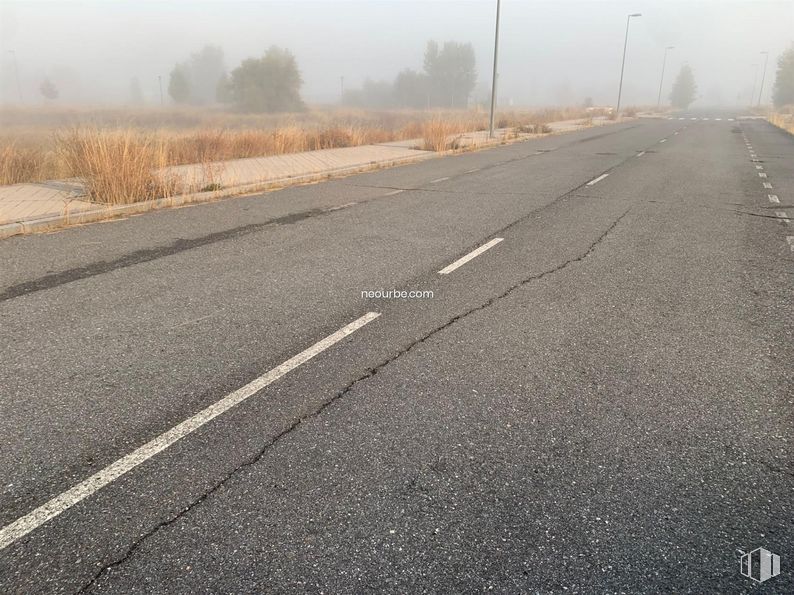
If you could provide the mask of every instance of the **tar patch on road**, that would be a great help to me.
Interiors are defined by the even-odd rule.
[[[262,222],[242,226],[189,239],[178,239],[167,245],[156,248],[138,250],[110,261],[101,261],[84,266],[46,275],[34,280],[11,286],[0,294],[0,302],[36,292],[53,288],[69,283],[135,265],[153,261],[157,259],[215,243],[257,232],[268,227],[293,224],[306,219],[340,210],[338,207],[315,209],[294,213]]]

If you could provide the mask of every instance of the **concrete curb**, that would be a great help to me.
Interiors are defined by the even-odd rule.
[[[126,216],[142,214],[162,209],[206,203],[223,198],[321,181],[363,172],[397,166],[450,155],[481,150],[533,139],[543,135],[533,135],[529,137],[505,138],[491,140],[458,149],[436,152],[427,152],[423,151],[419,154],[397,159],[387,159],[338,168],[332,168],[308,174],[293,176],[234,186],[214,191],[192,193],[137,203],[112,206],[99,206],[95,209],[8,223],[0,225],[0,239],[27,234],[58,230],[69,226],[109,220]],[[569,131],[559,131],[548,134],[563,134]]]
[[[260,191],[310,183],[378,169],[412,163],[445,155],[447,153],[423,153],[418,155],[397,159],[391,159],[337,168],[333,168],[314,173],[269,180],[248,184],[233,186],[215,191],[199,192],[158,199],[139,203],[111,206],[98,206],[94,209],[4,224],[0,226],[0,240],[17,235],[48,231],[68,226],[108,220],[125,216],[141,214],[162,209],[211,202],[217,199]]]

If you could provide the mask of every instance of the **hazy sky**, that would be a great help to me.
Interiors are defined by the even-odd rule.
[[[46,75],[61,88],[61,101],[122,102],[129,98],[130,78],[138,76],[147,101],[159,102],[157,78],[161,74],[165,85],[172,66],[206,43],[222,46],[230,70],[246,57],[257,56],[273,43],[290,49],[296,56],[304,79],[303,95],[308,102],[333,102],[338,99],[341,75],[347,88],[359,85],[367,77],[391,80],[405,66],[421,70],[424,47],[428,39],[470,42],[475,46],[480,83],[490,85],[496,0],[308,0],[274,1],[102,0],[84,1],[0,0],[0,77],[3,101],[17,100],[12,58],[17,57],[24,99],[29,102],[42,102],[38,86]],[[762,49],[771,52],[765,90],[771,90],[777,56],[794,41],[794,0],[648,0],[640,1],[578,0],[502,0],[499,101],[519,105],[576,104],[591,96],[597,104],[615,104],[627,13],[642,12],[642,18],[632,19],[624,88],[624,105],[656,103],[664,46],[677,46],[669,55],[665,94],[683,61],[693,66],[702,104],[747,104],[754,77],[754,64],[763,64]]]

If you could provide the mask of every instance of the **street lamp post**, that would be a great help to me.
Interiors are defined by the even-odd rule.
[[[159,87],[160,103],[162,107],[164,104],[164,100],[162,82],[162,76],[158,74],[158,83]]]
[[[497,0],[495,34],[494,55],[492,81],[489,127],[489,138],[494,138],[495,108],[497,88],[497,73],[498,53],[499,33],[500,11],[500,6],[501,0]]]
[[[621,101],[623,80],[624,76],[624,72],[626,57],[628,35],[629,31],[630,19],[634,17],[640,17],[641,13],[628,14],[627,19],[626,30],[625,34],[623,55],[622,62],[618,97],[616,109],[616,116],[619,116],[620,105]]]
[[[761,54],[766,56],[765,57],[764,67],[763,71],[757,105],[760,107],[762,98],[766,72],[767,68],[769,53],[768,51],[762,51]]]
[[[659,91],[657,102],[657,110],[660,106],[661,98],[665,71],[666,61],[667,52],[672,49],[674,49],[674,46],[667,46],[665,49],[663,61]]]
[[[755,100],[755,92],[757,83],[757,79],[759,64],[756,63],[751,65],[754,69],[754,79],[749,103],[748,104],[750,108]]]
[[[7,50],[12,55],[15,73],[15,77],[19,100],[21,104],[23,102],[22,95],[17,59],[16,55],[15,50]]]

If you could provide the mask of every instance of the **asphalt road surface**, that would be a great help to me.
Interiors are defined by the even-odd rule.
[[[794,138],[762,121],[706,112],[597,128],[275,192],[0,242],[0,592],[60,592],[569,592],[787,593],[794,591],[794,223]],[[760,585],[739,573],[739,556],[760,546],[780,556],[781,574]],[[421,293],[412,297],[371,297],[392,290]]]

